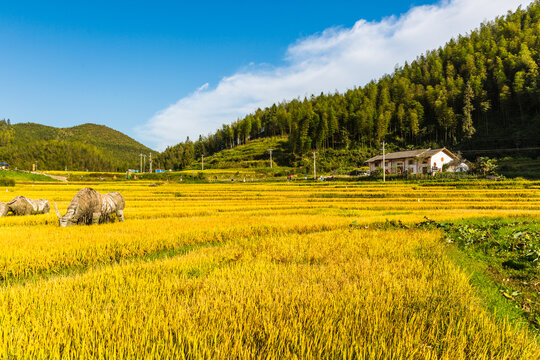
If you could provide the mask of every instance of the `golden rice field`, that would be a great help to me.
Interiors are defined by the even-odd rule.
[[[540,184],[531,182],[498,184],[472,183],[425,186],[421,184],[345,183],[264,183],[152,184],[148,182],[103,182],[91,186],[103,193],[119,190],[126,198],[125,223],[58,228],[56,214],[0,218],[0,358],[58,358],[65,359],[112,358],[206,358],[229,359],[233,358],[468,359],[540,359],[540,345],[537,338],[525,328],[494,318],[469,282],[469,276],[450,260],[439,231],[411,230],[378,230],[362,226],[396,219],[408,224],[430,219],[456,219],[476,217],[540,216]],[[85,184],[23,184],[0,190],[0,201],[9,201],[16,195],[47,199],[64,213],[73,195]]]

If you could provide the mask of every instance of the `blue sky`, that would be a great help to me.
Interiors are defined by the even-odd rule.
[[[443,45],[453,34],[470,30],[484,20],[531,1],[506,0],[396,1],[285,1],[186,2],[174,1],[5,1],[0,2],[0,118],[9,118],[14,122],[36,122],[53,126],[66,127],[88,122],[103,124],[120,130],[154,148],[162,148],[200,133],[208,133],[223,123],[228,123],[260,106],[321,90],[325,92],[349,88],[391,71],[394,65],[434,46]],[[389,62],[384,69],[349,61],[336,63],[334,68],[312,66],[330,58],[348,59],[356,47],[356,43],[379,38],[369,48],[380,48],[379,53],[388,53]],[[395,41],[424,20],[425,14],[452,19],[451,31],[438,34],[420,33],[418,49],[413,46],[399,47],[408,41]],[[474,11],[470,4],[489,7],[484,16],[467,14]],[[325,80],[322,71],[332,79],[350,78],[350,82]],[[261,84],[299,84],[283,88],[279,85],[260,88]],[[348,36],[348,40],[335,47],[335,40]],[[258,91],[268,95],[254,96]],[[395,38],[388,44],[383,42]]]

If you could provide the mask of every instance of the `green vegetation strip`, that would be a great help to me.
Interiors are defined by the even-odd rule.
[[[508,319],[520,326],[527,325],[540,336],[540,220],[533,220],[525,218],[487,218],[471,219],[454,222],[436,222],[426,217],[425,221],[410,226],[396,220],[369,226],[383,230],[395,228],[438,229],[444,231],[443,239],[448,245],[448,255],[458,266],[470,274],[472,284],[484,301],[488,309],[493,312],[498,319]],[[355,222],[350,227],[360,227]]]
[[[540,331],[540,222],[523,219],[479,219],[451,224],[439,224],[446,232],[446,241],[455,243],[460,250],[471,260],[469,267],[473,271],[475,263],[483,264],[482,276],[476,270],[472,280],[479,285],[485,285],[483,277],[488,276],[497,284],[499,293],[497,297],[492,294],[488,297],[494,306],[501,302],[501,294],[513,308],[511,312],[507,306],[497,306],[501,311],[511,317],[516,314],[520,314],[525,319],[536,329]]]
[[[8,170],[0,170],[0,186],[14,186],[16,182],[57,182],[57,180],[45,175],[39,174],[35,174],[28,172]]]

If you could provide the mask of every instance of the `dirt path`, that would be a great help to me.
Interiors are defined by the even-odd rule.
[[[47,174],[39,172],[32,172],[33,174],[37,174],[47,176],[54,179],[64,182],[67,182],[67,177],[56,175]]]

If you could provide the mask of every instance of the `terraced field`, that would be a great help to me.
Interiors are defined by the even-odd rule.
[[[148,182],[103,182],[93,186],[100,192],[120,191],[126,199],[125,223],[58,228],[56,214],[0,218],[0,358],[86,358],[91,357],[156,358],[419,358],[423,359],[516,358],[539,358],[540,348],[536,335],[524,326],[495,318],[470,282],[470,276],[451,261],[441,230],[393,229],[374,226],[394,220],[406,225],[423,221],[426,216],[436,221],[484,217],[540,217],[540,182],[450,183],[439,184],[317,183],[299,181],[287,183],[152,184]],[[84,185],[75,183],[44,185],[18,185],[0,193],[0,202],[19,195],[56,201],[62,214],[74,194]]]

